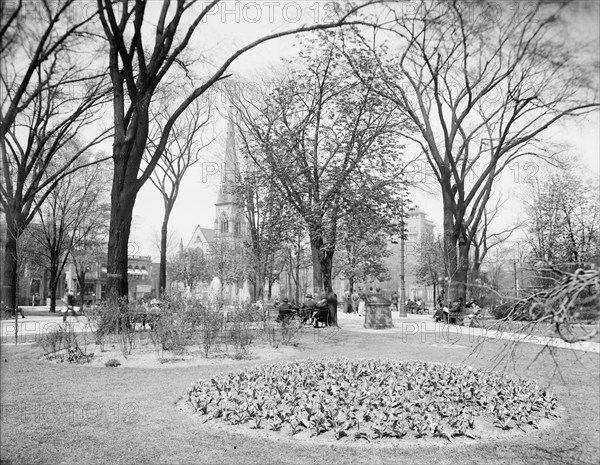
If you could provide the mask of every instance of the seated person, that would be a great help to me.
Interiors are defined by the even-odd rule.
[[[278,315],[277,322],[286,322],[293,318],[294,314],[293,310],[289,303],[289,299],[283,298],[281,303],[278,307]]]
[[[324,293],[319,301],[316,305],[312,316],[314,327],[317,328],[320,321],[326,325],[329,325],[329,307],[326,296]]]
[[[302,305],[300,311],[301,320],[303,324],[306,323],[313,318],[313,313],[316,307],[316,303],[313,298],[311,293],[306,295],[305,300]]]
[[[448,309],[447,308],[444,304],[443,300],[442,302],[438,302],[438,305],[434,314],[433,317],[436,322],[441,322],[444,318],[444,316]]]
[[[449,309],[449,312],[448,317],[449,323],[452,322],[456,322],[460,317],[463,312],[465,306],[464,303],[464,299],[461,297],[459,297],[458,301],[454,301]]]

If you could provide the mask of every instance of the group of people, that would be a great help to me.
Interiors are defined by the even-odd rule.
[[[451,303],[444,302],[444,296],[442,293],[438,298],[436,310],[434,314],[434,318],[436,322],[445,322],[451,324],[461,324],[464,317],[468,317],[470,326],[478,325],[482,310],[475,299],[466,303],[463,298],[460,297],[455,301]]]
[[[283,298],[280,303],[277,299],[274,304],[278,312],[277,321],[284,324],[294,318],[299,317],[302,324],[307,324],[312,325],[316,328],[322,323],[328,326],[334,324],[330,311],[331,303],[324,293],[318,301],[314,300],[311,293],[305,295],[305,301],[300,305],[290,302],[288,298]],[[337,299],[334,294],[331,298],[336,300],[334,304],[337,307]]]
[[[409,299],[406,303],[406,308],[408,313],[414,314],[418,314],[422,313],[426,310],[425,309],[422,302],[420,298],[415,299],[417,300]]]
[[[351,294],[350,291],[346,291],[345,299],[346,303],[346,307],[345,309],[346,313],[355,313],[360,316],[364,316],[366,312],[367,302],[368,298],[367,294],[359,289],[360,290],[354,290]],[[369,291],[369,295],[374,293],[372,286]]]

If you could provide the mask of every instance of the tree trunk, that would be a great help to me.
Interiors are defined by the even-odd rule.
[[[312,266],[313,270],[313,294],[317,300],[323,291],[323,277],[321,269],[320,251],[322,244],[321,238],[316,238],[311,235],[310,239],[311,247]]]
[[[169,220],[171,211],[171,207],[165,204],[165,211],[162,224],[161,231],[160,259],[159,280],[159,296],[162,296],[164,294],[166,287],[166,275],[167,261],[166,257],[167,253],[167,247],[168,225]]]
[[[56,307],[56,298],[59,281],[58,276],[58,265],[57,260],[54,253],[52,251],[50,257],[49,269],[48,269],[50,276],[50,286],[51,296],[50,311],[55,313]]]
[[[300,259],[301,259],[300,255],[301,253],[300,248],[298,245],[296,252],[296,257],[295,278],[296,285],[295,294],[295,300],[298,304],[300,301],[300,285],[301,287],[300,278]]]
[[[132,214],[137,193],[133,188],[127,195],[116,194],[119,198],[117,202],[113,200],[113,207],[111,211],[110,231],[108,247],[107,268],[107,282],[108,288],[107,297],[112,300],[116,300],[122,297],[128,297],[128,275],[127,273],[129,240],[131,229]],[[115,195],[115,190],[119,188],[118,187],[113,186],[113,199]]]
[[[49,279],[50,287],[49,285],[50,289],[49,288],[50,294],[50,312],[56,312],[57,287],[56,278],[52,276],[52,272]]]
[[[7,233],[7,238],[5,248],[4,279],[3,300],[5,297],[7,307],[11,309],[16,308],[17,302],[17,288],[18,272],[17,274],[18,260],[17,241],[10,227],[9,226]]]
[[[458,246],[459,253],[457,270],[455,274],[455,279],[457,291],[457,297],[462,297],[466,302],[467,281],[468,277],[469,259],[469,253],[470,245],[468,241],[461,239]]]
[[[313,286],[315,295],[321,295],[321,293],[325,293],[332,292],[332,269],[334,250],[323,251],[323,241],[321,237],[312,235],[310,236],[313,271]]]
[[[447,272],[447,276],[450,282],[447,299],[453,301],[458,299],[458,289],[456,281],[457,265],[458,254],[457,249],[458,238],[455,229],[454,216],[451,204],[451,199],[444,195],[443,215],[444,235],[444,253],[445,265]]]
[[[333,262],[334,250],[322,252],[321,261],[321,269],[323,277],[323,285],[325,292],[329,293],[333,292],[332,281],[333,266]]]
[[[49,291],[50,291],[49,286],[49,281],[48,272],[46,268],[44,268],[43,277],[43,292],[39,292],[42,300],[41,304],[46,306],[46,299],[50,298]],[[53,311],[51,306],[50,305],[50,310],[51,312],[55,312],[55,307]]]

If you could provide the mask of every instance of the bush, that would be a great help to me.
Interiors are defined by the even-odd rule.
[[[286,429],[293,435],[303,430],[314,436],[330,432],[338,439],[347,434],[359,439],[402,438],[410,432],[417,438],[429,435],[450,439],[456,436],[475,438],[476,421],[484,417],[500,429],[523,428],[527,425],[536,426],[538,419],[553,416],[557,399],[535,383],[465,366],[414,361],[326,358],[289,362],[277,365],[262,365],[224,374],[192,385],[188,391],[186,401],[207,420],[218,419],[233,425],[249,424],[254,428],[266,427],[275,431]]]
[[[240,307],[236,308],[232,311],[228,312],[221,339],[227,347],[232,346],[235,352],[234,356],[239,359],[246,356],[252,343],[256,340],[264,329],[265,323],[265,312],[249,303],[245,303]]]
[[[88,321],[94,334],[96,344],[101,346],[103,351],[108,337],[112,335],[117,336],[122,349],[125,354],[130,354],[135,344],[135,319],[140,309],[138,304],[130,304],[124,299],[120,299],[116,302],[106,301],[87,310]]]
[[[79,337],[74,331],[71,325],[67,323],[53,328],[42,336],[38,342],[43,349],[48,360],[56,360],[62,362],[68,362],[85,363],[90,361],[95,354],[87,354],[86,342],[80,345]]]
[[[184,299],[179,293],[164,298],[161,307],[161,311],[152,325],[151,338],[154,344],[162,350],[173,351],[181,354],[188,346],[199,344],[204,354],[207,358],[210,353],[218,344],[224,322],[222,311],[214,309],[201,303],[197,298]]]
[[[506,304],[501,304],[492,308],[491,313],[492,317],[496,319],[501,320],[506,318],[510,313],[512,309],[513,305],[513,303],[504,303]]]

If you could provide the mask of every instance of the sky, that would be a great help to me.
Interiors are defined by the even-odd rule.
[[[197,40],[193,42],[198,50],[200,43],[208,61],[217,64],[234,50],[268,33],[301,26],[319,20],[327,19],[327,8],[323,2],[309,0],[290,2],[247,2],[247,9],[240,2],[225,2],[202,24]],[[177,246],[181,239],[186,245],[197,225],[212,228],[214,223],[216,198],[219,184],[219,159],[224,155],[226,122],[222,117],[216,117],[212,130],[218,137],[206,152],[204,160],[189,170],[182,184],[181,190],[170,219],[169,228],[172,245]],[[158,239],[163,214],[162,201],[158,191],[147,182],[138,195],[131,235],[131,252],[140,255],[150,255],[158,261]],[[557,141],[570,145],[569,156],[580,158],[586,174],[597,177],[600,170],[600,122],[597,113],[575,123],[556,126],[548,136]],[[543,168],[530,161],[524,161],[510,167],[503,175],[498,188],[507,199],[500,223],[505,226],[514,223],[523,217],[523,206],[521,198],[533,174]],[[251,80],[269,67],[278,64],[283,57],[289,56],[294,38],[283,38],[262,45],[238,59],[230,69],[235,75]],[[442,233],[442,209],[439,194],[428,193],[418,188],[411,188],[411,200],[424,210],[436,226],[436,233]],[[571,21],[570,33],[579,37],[594,38],[599,37],[599,17],[580,6]],[[218,93],[217,99],[226,108],[226,98]]]

